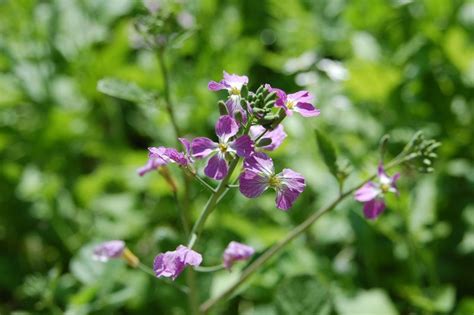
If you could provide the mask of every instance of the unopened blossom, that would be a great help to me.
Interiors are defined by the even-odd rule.
[[[174,280],[178,277],[187,265],[195,266],[199,266],[202,261],[202,256],[197,252],[182,245],[179,245],[175,251],[168,251],[157,255],[154,260],[154,264],[153,269],[155,273],[158,278],[163,277],[168,277]]]
[[[212,91],[227,90],[229,94],[229,98],[226,102],[226,106],[228,114],[235,118],[235,113],[240,113],[244,122],[246,121],[246,113],[245,109],[241,106],[241,91],[244,85],[248,85],[248,77],[234,74],[228,74],[225,70],[223,73],[224,78],[219,82],[214,81],[210,81],[208,85],[208,89]]]
[[[287,94],[282,90],[277,88],[273,88],[267,84],[266,87],[269,92],[275,92],[277,97],[275,105],[284,109],[287,116],[291,116],[295,111],[305,117],[311,117],[320,115],[320,110],[318,109],[312,104],[313,96],[310,92],[302,90],[292,94]]]
[[[223,264],[225,268],[230,269],[235,261],[246,260],[254,254],[255,250],[251,247],[247,245],[238,242],[232,241],[228,245],[223,254]]]
[[[265,134],[266,129],[259,125],[252,126],[249,133],[252,140],[254,141],[264,133],[260,140],[266,139],[270,139],[271,143],[265,146],[260,147],[260,148],[268,151],[272,151],[278,148],[282,143],[287,136],[285,132],[282,124],[279,124],[274,130],[268,131]]]
[[[215,142],[208,138],[204,137],[200,137],[193,139],[191,146],[194,159],[210,158],[203,172],[209,177],[218,180],[224,179],[228,172],[228,163],[226,157],[229,155],[234,155],[236,154],[241,157],[249,157],[253,152],[253,143],[248,135],[244,135],[234,140],[233,139],[239,131],[238,123],[229,115],[225,115],[220,117],[215,126],[215,130],[219,140]]]
[[[369,181],[355,192],[355,199],[360,202],[364,202],[363,212],[366,218],[371,219],[375,219],[384,211],[385,207],[384,197],[386,193],[394,193],[398,194],[398,190],[396,186],[396,182],[399,178],[400,174],[398,173],[391,177],[387,175],[384,169],[382,163],[378,167],[378,182]]]
[[[293,204],[298,197],[305,189],[305,181],[302,175],[290,169],[282,169],[284,170],[276,175],[272,159],[262,152],[257,152],[250,157],[245,159],[244,164],[244,170],[239,179],[240,184],[239,187],[241,193],[248,198],[254,198],[260,196],[263,192],[269,188],[273,188],[277,192],[276,201],[277,208],[284,210],[288,210]]]
[[[93,258],[100,261],[105,262],[111,259],[116,258],[120,258],[125,250],[125,242],[121,240],[112,240],[110,241],[104,242],[96,246],[93,251]]]

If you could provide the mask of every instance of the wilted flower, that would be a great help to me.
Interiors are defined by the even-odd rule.
[[[237,242],[233,241],[228,244],[228,245],[223,254],[223,263],[225,268],[230,269],[235,261],[241,260],[245,260],[252,256],[255,252],[253,248],[247,245]]]
[[[152,171],[160,167],[171,163],[175,163],[181,166],[186,166],[193,162],[190,153],[190,144],[188,140],[184,138],[179,138],[179,140],[183,145],[185,149],[185,153],[180,152],[174,148],[169,148],[161,146],[159,147],[148,147],[149,155],[149,159],[146,165],[138,169],[137,171],[140,176],[144,175],[148,172]]]
[[[121,240],[112,240],[110,241],[104,242],[96,246],[93,251],[93,258],[100,261],[105,262],[111,259],[116,258],[120,258],[125,250],[125,242]]]
[[[241,114],[244,122],[246,121],[246,112],[241,104],[241,91],[244,85],[248,84],[248,76],[241,76],[234,74],[228,74],[225,70],[223,73],[224,79],[219,82],[214,81],[210,81],[208,85],[209,90],[214,91],[222,90],[226,89],[229,93],[229,98],[226,103],[226,106],[228,114],[235,118],[235,114],[238,112]]]
[[[382,163],[378,167],[378,181],[377,183],[370,181],[360,188],[355,192],[355,199],[360,202],[365,202],[363,210],[365,217],[369,219],[375,219],[383,212],[385,208],[384,195],[389,192],[399,194],[396,186],[396,182],[400,176],[399,172],[392,177],[388,176],[385,172]]]
[[[248,135],[244,135],[234,140],[230,140],[237,134],[239,128],[235,120],[231,116],[225,115],[220,117],[216,124],[215,130],[220,142],[217,143],[205,137],[194,138],[191,144],[193,156],[198,159],[202,159],[211,156],[204,171],[205,175],[220,181],[222,179],[227,175],[228,167],[226,155],[236,154],[241,157],[248,157],[253,151],[253,143]]]
[[[287,94],[282,90],[277,88],[273,88],[267,84],[266,87],[268,91],[276,93],[277,99],[275,105],[283,108],[288,116],[292,116],[293,112],[297,112],[306,117],[318,116],[320,114],[320,110],[314,107],[315,106],[310,103],[314,97],[307,91],[299,91],[295,93],[291,94]]]
[[[240,183],[239,188],[241,193],[247,197],[252,198],[259,197],[268,187],[272,188],[277,192],[276,203],[277,208],[284,210],[288,210],[293,204],[297,198],[303,191],[305,187],[305,180],[300,174],[290,169],[283,169],[283,171],[275,175],[275,173],[272,159],[263,153],[257,152],[250,157],[245,159],[244,164],[244,170],[239,179]]]
[[[163,277],[169,277],[175,280],[181,273],[187,265],[195,266],[199,266],[202,261],[202,255],[182,245],[179,245],[175,251],[168,251],[164,253],[161,253],[155,257],[153,270],[158,278]]]
[[[272,151],[276,149],[281,145],[283,141],[287,136],[284,130],[283,125],[279,124],[274,130],[267,131],[261,139],[261,140],[268,139],[272,142],[267,145],[259,147],[265,150]],[[250,133],[251,139],[255,141],[258,137],[264,133],[266,129],[259,125],[255,125],[250,128]]]

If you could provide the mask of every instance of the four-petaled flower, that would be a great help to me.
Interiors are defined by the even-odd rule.
[[[256,152],[252,156],[245,159],[244,164],[244,170],[239,179],[240,184],[239,187],[241,193],[246,197],[253,198],[260,196],[267,188],[272,188],[277,191],[276,202],[277,209],[288,210],[293,204],[297,198],[303,191],[305,187],[305,180],[300,174],[290,169],[283,169],[283,171],[275,175],[275,173],[272,159],[265,154],[260,152]]]
[[[223,179],[228,173],[228,166],[226,156],[236,154],[241,157],[248,157],[254,152],[253,143],[248,135],[244,135],[234,140],[230,140],[238,133],[239,129],[238,125],[234,119],[229,115],[225,115],[220,117],[216,124],[215,129],[219,142],[217,143],[205,137],[200,137],[193,139],[191,145],[193,156],[197,159],[202,159],[211,156],[204,171],[207,176],[214,179],[219,180]]]
[[[115,258],[119,258],[122,256],[125,249],[125,242],[121,240],[113,240],[104,242],[96,246],[93,251],[93,258],[100,261],[105,262],[111,259]]]
[[[220,82],[212,81],[208,82],[208,89],[212,91],[227,90],[229,94],[229,98],[226,102],[226,106],[228,114],[235,118],[235,114],[239,111],[242,116],[243,122],[246,122],[247,116],[245,111],[241,104],[241,91],[243,86],[248,84],[248,76],[241,76],[234,74],[228,74],[225,70],[223,73],[224,78]]]
[[[195,266],[199,266],[202,261],[202,256],[197,252],[182,245],[179,245],[175,251],[168,251],[157,255],[154,260],[154,264],[153,269],[155,273],[158,278],[163,277],[169,277],[175,280],[181,273],[187,265]]]
[[[287,116],[292,116],[293,112],[297,112],[303,116],[306,117],[318,116],[320,114],[320,110],[314,107],[311,103],[313,95],[307,91],[299,91],[295,93],[291,94],[286,94],[283,90],[276,88],[272,88],[268,83],[265,86],[269,92],[275,92],[277,97],[275,104],[276,106],[281,107],[285,110]]]
[[[401,174],[397,173],[391,177],[386,174],[382,164],[379,164],[378,169],[378,182],[374,182],[370,181],[360,188],[355,192],[355,199],[360,202],[364,202],[363,212],[366,218],[371,219],[375,219],[383,212],[385,208],[384,195],[389,192],[399,194],[396,186],[396,182],[399,178]]]
[[[261,140],[266,139],[270,139],[272,143],[266,145],[259,148],[269,151],[273,151],[279,147],[287,136],[285,132],[282,124],[280,124],[273,130],[267,131],[261,139]],[[250,136],[254,141],[264,133],[266,129],[264,127],[257,125],[251,127],[249,132]]]
[[[225,268],[230,269],[235,261],[241,260],[245,260],[254,254],[255,250],[251,247],[247,245],[238,242],[232,241],[228,245],[223,254],[223,264]]]

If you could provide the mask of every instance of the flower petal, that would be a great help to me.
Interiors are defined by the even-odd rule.
[[[250,137],[248,135],[244,135],[238,138],[230,144],[231,147],[236,150],[238,156],[243,157],[249,157],[254,151],[254,144]]]
[[[277,190],[276,205],[278,209],[285,210],[285,211],[292,207],[293,204],[299,195],[299,193],[295,191],[289,189],[283,188],[284,189]]]
[[[249,170],[258,173],[263,174],[267,177],[274,175],[274,168],[272,159],[264,153],[260,152],[256,152],[244,160],[244,166],[245,170]]]
[[[278,148],[282,143],[287,136],[287,135],[284,130],[284,128],[282,124],[280,124],[273,130],[266,132],[262,139],[269,139],[272,141],[269,145],[261,147],[263,149],[270,151],[272,151]],[[250,132],[251,138],[255,140],[257,138],[266,130],[264,127],[257,125],[250,127]]]
[[[367,183],[357,190],[354,195],[355,199],[360,202],[366,202],[372,200],[377,197],[377,195],[381,192],[377,185],[372,182],[367,182]]]
[[[247,259],[254,254],[255,250],[251,247],[247,245],[237,242],[233,241],[229,243],[223,254],[223,263],[225,268],[230,269],[234,262],[240,260],[245,260]]]
[[[238,133],[239,127],[237,123],[232,117],[228,115],[224,115],[219,118],[216,124],[215,129],[217,135],[221,141],[222,142],[226,142],[230,139],[229,138]]]
[[[288,210],[293,204],[297,198],[304,190],[306,185],[304,177],[300,174],[290,169],[283,169],[283,171],[277,175],[281,182],[280,187],[277,188],[277,195],[276,202],[277,208],[284,210]]]
[[[110,241],[104,242],[96,246],[93,251],[93,258],[100,261],[104,262],[109,260],[109,259],[121,257],[125,248],[125,242],[121,240],[114,240]]]
[[[218,90],[228,89],[228,85],[225,84],[221,82],[211,81],[208,84],[208,89],[212,91],[220,91]]]
[[[313,95],[307,91],[303,90],[290,94],[288,94],[287,97],[288,101],[292,101],[296,103],[300,102],[304,103],[308,103],[312,101],[313,97]]]
[[[217,148],[218,144],[214,142],[208,138],[204,137],[199,137],[194,139],[193,138],[191,145],[193,156],[198,159],[201,159],[206,157],[209,155]]]
[[[234,74],[230,74],[225,71],[223,71],[223,73],[224,81],[229,85],[236,88],[240,91],[243,85],[249,84],[248,83],[248,77],[244,75],[245,76],[242,76]]]
[[[227,175],[228,169],[227,160],[226,162],[225,158],[219,153],[211,157],[211,158],[208,162],[206,168],[204,169],[204,173],[209,177],[217,180],[221,180],[222,179]]]
[[[168,164],[160,158],[149,158],[146,165],[137,169],[137,174],[138,172],[139,176],[144,176],[145,174],[154,170],[161,166]]]
[[[381,199],[374,199],[365,203],[363,208],[364,216],[368,219],[374,219],[378,217],[384,210],[385,208],[385,204],[383,200]]]
[[[295,106],[293,110],[296,112],[300,113],[303,117],[312,117],[317,116],[320,114],[320,110],[314,107],[312,104],[303,102],[298,102]]]
[[[255,198],[259,196],[267,189],[268,189],[269,185],[268,181],[269,179],[265,174],[259,173],[254,172],[249,170],[245,170],[239,177],[239,189],[241,193],[245,196],[249,198]]]

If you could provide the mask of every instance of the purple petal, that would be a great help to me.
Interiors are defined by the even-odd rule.
[[[376,185],[372,182],[367,182],[367,183],[357,190],[354,195],[355,199],[360,202],[366,202],[372,200],[377,197],[377,196],[380,192],[380,188],[379,190]]]
[[[283,124],[279,124],[274,130],[266,132],[262,139],[270,139],[271,143],[269,145],[261,147],[263,149],[270,151],[272,151],[278,148],[282,143],[287,136],[287,135],[284,130]],[[262,126],[256,125],[257,126],[252,126],[250,129],[251,138],[254,139],[258,138],[266,129]]]
[[[228,115],[224,115],[219,118],[216,124],[215,129],[217,135],[221,141],[226,142],[227,142],[229,138],[238,133],[239,127],[237,123],[232,117]]]
[[[245,260],[252,256],[254,254],[255,250],[251,247],[247,245],[233,241],[229,243],[223,254],[223,263],[225,267],[225,268],[230,269],[234,262],[240,260]]]
[[[307,91],[302,90],[292,94],[288,94],[287,96],[287,100],[296,103],[300,102],[305,103],[309,103],[312,101],[313,97],[314,96]]]
[[[188,161],[188,165],[190,163],[194,163],[194,161],[192,155],[192,150],[191,143],[188,139],[184,138],[178,138],[178,139],[184,147],[185,149],[185,157],[186,157]]]
[[[385,204],[383,200],[379,199],[374,199],[365,203],[363,208],[364,216],[368,219],[374,219],[376,218],[383,212],[385,208]]]
[[[398,189],[396,185],[396,183],[400,177],[400,173],[396,173],[391,179],[391,187],[396,191],[394,192],[398,194]]]
[[[159,167],[168,164],[160,158],[149,158],[146,165],[137,169],[137,173],[141,176],[145,175],[147,173],[157,169]]]
[[[242,122],[245,123],[247,122],[247,114],[241,104],[241,97],[238,95],[231,95],[228,99],[225,104],[227,111],[235,120],[236,113],[240,113],[242,117]]]
[[[238,156],[243,157],[249,157],[254,151],[254,144],[250,137],[247,135],[243,135],[230,144],[231,147],[236,150]]]
[[[93,254],[93,258],[97,260],[105,262],[106,261],[113,258],[117,258],[121,257],[125,248],[125,242],[121,240],[111,240],[113,241],[108,241],[100,244],[94,248]]]
[[[204,137],[199,137],[192,140],[191,146],[194,158],[201,159],[206,157],[212,153],[217,147],[219,145],[208,138]]]
[[[221,82],[210,81],[208,84],[208,89],[212,91],[217,91],[225,89],[226,89],[229,87],[225,84],[224,84]]]
[[[174,280],[178,276],[179,276],[184,269],[186,265],[198,266],[202,261],[202,256],[198,253],[180,244],[175,251],[169,251],[160,254],[155,257],[154,264],[154,270],[157,277],[170,277]]]
[[[230,74],[225,71],[223,71],[223,73],[224,81],[229,85],[237,88],[240,90],[242,86],[248,84],[248,77],[244,75],[245,76],[241,76],[234,74]]]
[[[309,103],[299,102],[295,105],[294,110],[294,111],[299,113],[304,117],[312,117],[317,116],[320,114],[320,110],[316,108],[311,104]]]
[[[209,177],[214,179],[219,180],[223,179],[227,174],[228,170],[227,162],[223,156],[219,153],[215,155],[208,161],[206,168],[204,169],[204,173]]]
[[[245,196],[249,198],[255,198],[259,196],[269,187],[268,178],[265,174],[259,173],[254,172],[249,170],[245,170],[239,177],[239,189],[241,193]]]
[[[306,185],[304,177],[300,174],[290,169],[285,169],[277,175],[281,182],[280,187],[277,188],[277,195],[276,202],[277,208],[284,210],[288,210],[293,204],[297,198],[304,190]]]
[[[244,160],[244,166],[245,170],[253,171],[253,172],[265,175],[267,177],[274,175],[274,168],[272,159],[264,153],[260,152],[256,152]]]

